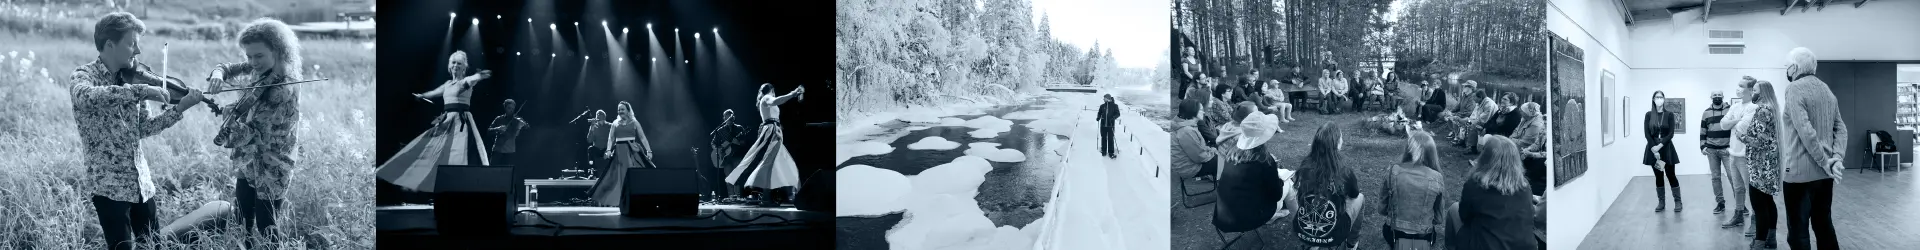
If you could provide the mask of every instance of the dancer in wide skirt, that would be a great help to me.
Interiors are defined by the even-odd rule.
[[[774,189],[799,185],[798,170],[789,152],[784,146],[783,130],[779,122],[779,106],[789,100],[804,94],[806,88],[800,87],[785,95],[775,95],[773,87],[770,83],[761,85],[756,106],[764,118],[758,136],[746,157],[727,177],[728,184],[765,189],[759,197],[761,205],[766,206],[778,205],[765,194]]]
[[[470,99],[474,85],[491,76],[490,70],[482,70],[476,74],[447,81],[432,91],[414,95],[422,99],[439,98],[443,104],[443,113],[433,120],[434,126],[413,140],[378,168],[377,174],[380,179],[414,191],[433,192],[436,165],[491,165],[485,154],[487,150],[471,113]],[[449,57],[448,72],[455,77],[463,74],[467,66],[466,54],[462,51],[456,51]]]

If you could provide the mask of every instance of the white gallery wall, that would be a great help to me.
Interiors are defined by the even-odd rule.
[[[1785,15],[1773,11],[1711,16],[1704,22],[1695,19],[1680,23],[1664,20],[1637,23],[1630,26],[1631,65],[1637,80],[1620,84],[1621,94],[1640,102],[1630,106],[1628,117],[1638,126],[1642,114],[1651,108],[1650,98],[1655,91],[1662,91],[1670,98],[1686,98],[1686,134],[1676,134],[1675,144],[1681,156],[1676,173],[1681,174],[1709,174],[1706,157],[1699,153],[1698,128],[1702,112],[1711,102],[1709,97],[1712,91],[1734,92],[1741,76],[1749,76],[1779,85],[1786,83],[1784,69],[1787,62],[1786,52],[1795,47],[1808,47],[1823,60],[1920,60],[1920,1],[1874,1],[1856,9],[1850,4],[1837,4],[1820,11],[1800,12],[1796,9]],[[1721,55],[1706,54],[1709,41],[1728,41],[1706,37],[1710,30],[1741,30],[1745,37],[1736,41],[1746,45],[1745,54]],[[1646,167],[1640,167],[1639,175],[1652,175]],[[1695,12],[1676,16],[1700,16]],[[1639,158],[1638,154],[1617,156]],[[1637,126],[1634,135],[1642,135]]]
[[[1626,186],[1634,177],[1652,175],[1648,167],[1639,163],[1645,145],[1642,116],[1650,107],[1653,91],[1664,91],[1668,98],[1686,98],[1687,134],[1676,134],[1675,145],[1682,151],[1678,174],[1708,174],[1706,158],[1698,152],[1699,116],[1710,103],[1709,93],[1718,90],[1731,95],[1741,75],[1784,85],[1785,53],[1793,47],[1809,47],[1824,60],[1920,60],[1920,1],[1874,1],[1857,10],[1850,5],[1833,5],[1822,11],[1797,12],[1782,16],[1777,11],[1712,16],[1707,22],[1694,21],[1677,24],[1669,20],[1656,20],[1627,25],[1619,5],[1612,0],[1549,0],[1546,27],[1584,50],[1589,168],[1584,175],[1557,188],[1549,188],[1549,249],[1575,249],[1625,188],[1650,188],[1642,186]],[[1707,55],[1707,29],[1735,29],[1745,31],[1745,55]],[[1601,103],[1600,80],[1603,70],[1614,75],[1616,96],[1612,103]],[[1624,135],[1617,126],[1612,143],[1603,143],[1602,115],[1612,115],[1616,124],[1628,118]],[[1597,105],[1612,105],[1615,114],[1602,114]],[[1631,98],[1625,111],[1618,97]],[[1708,190],[1687,191],[1694,195],[1710,195]]]
[[[1547,7],[1546,26],[1552,32],[1563,37],[1583,50],[1584,57],[1585,107],[1590,113],[1585,116],[1589,165],[1585,174],[1556,188],[1550,187],[1548,193],[1548,245],[1550,249],[1575,249],[1612,203],[1628,180],[1638,173],[1630,167],[1624,167],[1602,161],[1612,155],[1639,152],[1630,138],[1615,138],[1615,143],[1602,145],[1602,117],[1594,114],[1600,112],[1600,105],[1620,105],[1616,103],[1601,104],[1601,77],[1603,72],[1611,72],[1617,85],[1629,82],[1636,78],[1628,66],[1629,47],[1628,32],[1622,12],[1611,0],[1552,0]]]

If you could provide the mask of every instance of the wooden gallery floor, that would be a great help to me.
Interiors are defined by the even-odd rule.
[[[1665,212],[1653,212],[1656,202],[1651,176],[1635,177],[1585,238],[1577,249],[1746,249],[1751,239],[1742,235],[1743,228],[1720,229],[1718,225],[1733,214],[1732,203],[1725,214],[1715,215],[1711,211],[1715,204],[1709,175],[1678,175],[1686,207],[1682,213],[1672,212],[1672,203]],[[1842,249],[1920,249],[1920,198],[1920,186],[1915,183],[1916,174],[1912,169],[1883,173],[1868,169],[1864,173],[1849,169],[1835,185],[1832,218]],[[1788,235],[1784,206],[1779,214],[1777,239],[1778,249],[1789,249],[1785,240]],[[1728,196],[1726,202],[1733,203],[1735,198]],[[1781,197],[1776,197],[1775,204],[1780,204]]]

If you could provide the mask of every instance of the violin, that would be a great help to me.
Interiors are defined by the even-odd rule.
[[[151,67],[143,63],[135,61],[133,66],[120,70],[118,74],[123,84],[140,84],[163,87],[170,93],[168,103],[177,105],[181,105],[180,101],[194,89],[187,87],[184,81],[174,77],[152,73]],[[221,114],[222,110],[214,100],[210,98],[206,98],[202,100],[206,106],[216,114]]]

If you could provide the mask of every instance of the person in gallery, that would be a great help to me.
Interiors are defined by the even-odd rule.
[[[127,12],[114,12],[101,17],[94,26],[93,40],[98,56],[94,61],[76,68],[71,74],[69,80],[74,119],[82,145],[83,161],[92,190],[91,200],[102,234],[109,249],[133,249],[135,241],[148,242],[154,239],[153,233],[160,226],[156,211],[158,201],[153,196],[157,193],[142,151],[141,140],[156,134],[181,120],[183,112],[203,102],[203,95],[197,91],[189,92],[181,102],[166,108],[158,115],[149,115],[145,101],[167,102],[169,93],[166,88],[124,77],[122,72],[136,67],[135,56],[141,52],[139,41],[146,28],[143,22]]]
[[[1486,151],[1475,160],[1461,191],[1456,214],[1459,218],[1458,226],[1449,233],[1448,243],[1451,249],[1539,249],[1535,228],[1537,209],[1534,198],[1528,193],[1529,185],[1524,176],[1519,150],[1511,140],[1505,137],[1488,135],[1480,137],[1479,142]]]
[[[1749,81],[1745,84],[1751,87],[1743,88],[1741,94],[1749,103],[1732,115],[1737,122],[1733,129],[1737,143],[1731,147],[1742,150],[1742,155],[1734,157],[1735,161],[1743,163],[1746,171],[1748,200],[1754,212],[1751,218],[1755,227],[1748,235],[1753,237],[1751,248],[1775,249],[1777,245],[1775,240],[1778,208],[1773,201],[1781,192],[1781,169],[1778,127],[1780,124],[1778,119],[1779,99],[1771,83],[1764,81]]]
[[[1703,155],[1707,155],[1716,205],[1712,213],[1721,214],[1725,212],[1726,204],[1723,189],[1730,187],[1739,187],[1738,183],[1732,186],[1723,186],[1723,179],[1733,182],[1729,168],[1727,167],[1729,155],[1727,151],[1729,147],[1731,132],[1724,126],[1720,126],[1730,106],[1724,99],[1724,94],[1716,90],[1710,96],[1712,103],[1702,114],[1700,139],[1701,145],[1700,149]],[[1744,208],[1736,204],[1736,218],[1746,213]]]
[[[1790,50],[1786,77],[1791,82],[1782,90],[1779,104],[1782,122],[1780,146],[1786,208],[1789,221],[1789,246],[1794,249],[1809,249],[1809,228],[1818,240],[1818,249],[1838,249],[1838,243],[1831,219],[1831,206],[1834,182],[1841,177],[1848,133],[1846,125],[1842,119],[1837,100],[1826,83],[1816,76],[1818,59],[1811,50],[1802,47]]]
[[[1439,232],[1444,222],[1445,217],[1441,216],[1446,208],[1443,189],[1444,176],[1438,170],[1440,161],[1438,150],[1429,133],[1408,127],[1406,151],[1403,155],[1402,164],[1397,164],[1389,169],[1388,178],[1383,178],[1382,189],[1382,207],[1379,214],[1383,217],[1382,235],[1391,249],[1431,249],[1437,246]]]
[[[1746,224],[1749,205],[1748,195],[1744,194],[1748,186],[1749,172],[1746,161],[1746,144],[1737,138],[1742,132],[1738,129],[1752,113],[1754,108],[1752,90],[1756,80],[1749,76],[1745,76],[1736,86],[1738,90],[1734,95],[1736,100],[1745,100],[1745,102],[1727,101],[1728,106],[1722,118],[1710,128],[1728,131],[1728,136],[1726,152],[1727,158],[1724,164],[1726,178],[1731,180],[1732,190],[1736,208],[1736,213],[1720,226],[1723,228],[1739,227],[1745,225],[1745,237],[1753,237],[1754,227],[1750,224]]]
[[[470,100],[474,86],[491,76],[491,70],[484,70],[472,75],[461,77],[468,70],[467,54],[463,51],[455,51],[449,56],[447,70],[454,77],[428,92],[413,94],[417,98],[428,100],[439,99],[443,106],[443,112],[432,121],[433,126],[411,141],[377,169],[377,175],[380,179],[413,191],[434,192],[435,167],[442,165],[490,165],[480,133],[471,113]]]
[[[1361,192],[1353,169],[1342,166],[1341,152],[1344,142],[1341,130],[1333,123],[1326,123],[1321,126],[1316,134],[1308,154],[1296,175],[1298,194],[1289,206],[1300,213],[1295,217],[1294,230],[1298,239],[1312,249],[1349,249],[1355,246],[1358,228],[1355,224],[1366,199],[1365,195]]]
[[[609,170],[589,189],[593,191],[592,199],[600,206],[620,206],[620,201],[626,196],[624,186],[626,174],[624,170],[634,168],[659,168],[654,163],[650,142],[647,138],[644,128],[637,119],[632,106],[627,101],[622,101],[617,104],[617,119],[612,122],[608,137],[601,139],[606,141],[609,146],[601,157],[609,159]]]
[[[769,191],[783,187],[797,186],[799,182],[797,166],[784,145],[785,139],[779,120],[780,116],[780,105],[803,95],[806,91],[804,87],[799,87],[785,95],[776,95],[773,85],[769,83],[762,83],[756,105],[763,117],[758,136],[746,157],[740,163],[726,178],[730,184],[758,188]],[[766,195],[772,192],[762,192],[759,203],[763,206],[776,206],[775,201]]]
[[[1664,211],[1666,206],[1666,194],[1669,189],[1673,192],[1674,212],[1680,212],[1683,207],[1680,188],[1674,172],[1675,164],[1679,163],[1677,152],[1672,143],[1673,129],[1680,124],[1675,115],[1664,107],[1666,95],[1661,91],[1657,91],[1652,95],[1652,108],[1643,115],[1644,127],[1644,137],[1647,141],[1643,155],[1643,165],[1648,165],[1653,169],[1656,193],[1659,204],[1654,210],[1658,212]]]
[[[295,129],[299,123],[299,96],[292,86],[274,86],[246,90],[237,102],[225,106],[234,108],[225,114],[227,122],[215,139],[217,144],[234,149],[231,159],[238,170],[235,187],[236,205],[241,223],[248,226],[249,231],[263,237],[249,237],[248,246],[258,244],[253,239],[274,237],[274,212],[285,205],[284,194],[289,182],[287,177],[295,166],[293,155],[297,140]],[[296,81],[302,74],[301,45],[293,30],[281,21],[263,18],[242,29],[238,41],[245,54],[252,55],[247,62],[217,65],[210,82],[222,82],[239,75],[254,74],[256,79],[268,79],[252,83],[259,85],[275,84]]]

